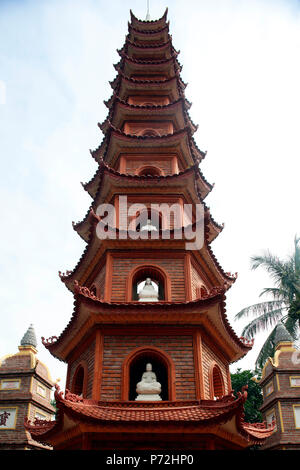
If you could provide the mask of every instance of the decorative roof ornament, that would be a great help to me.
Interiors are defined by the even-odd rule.
[[[277,325],[276,330],[276,331],[274,339],[275,346],[282,342],[288,342],[293,343],[293,339],[289,332],[288,332],[286,328],[282,322],[281,322]]]
[[[37,346],[37,341],[35,331],[33,327],[33,325],[32,323],[24,335],[21,341],[20,345],[23,346],[33,346],[35,349]]]
[[[151,21],[150,12],[149,4],[149,0],[147,0],[147,10],[146,21]]]

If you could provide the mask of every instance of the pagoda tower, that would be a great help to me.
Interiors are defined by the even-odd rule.
[[[138,20],[132,12],[125,43],[119,51],[120,61],[115,66],[117,74],[111,85],[113,92],[106,104],[108,111],[107,119],[99,126],[104,135],[102,143],[91,154],[99,166],[91,181],[82,185],[92,198],[91,206],[82,221],[73,224],[74,229],[87,244],[83,255],[73,270],[59,276],[74,296],[74,311],[66,329],[57,337],[43,339],[43,343],[53,356],[68,364],[65,394],[56,385],[57,420],[46,423],[24,423],[34,438],[50,445],[55,449],[112,449],[117,450],[140,449],[242,449],[255,444],[262,444],[273,431],[262,424],[248,424],[243,421],[243,408],[247,395],[246,390],[235,398],[231,389],[229,365],[243,357],[253,345],[236,335],[226,317],[225,294],[237,277],[224,271],[213,254],[211,244],[223,228],[214,221],[204,201],[213,186],[205,179],[199,167],[206,154],[198,148],[193,136],[197,128],[189,116],[190,103],[185,96],[185,84],[180,77],[181,67],[169,33],[167,10],[160,20]]]
[[[51,447],[38,442],[31,437],[29,432],[24,427],[24,418],[42,423],[51,420],[55,410],[51,403],[51,392],[53,387],[53,383],[47,366],[40,361],[37,357],[37,343],[35,331],[32,324],[28,329],[21,340],[18,353],[8,355],[0,359],[0,450],[51,450]]]
[[[295,348],[292,337],[286,329],[282,322],[277,325],[274,341],[275,347],[275,353],[273,358],[269,357],[264,365],[259,383],[262,388],[263,394],[263,403],[261,407],[261,411],[264,419],[267,423],[275,422],[276,424],[272,436],[268,438],[262,448],[264,450],[300,450],[300,351]]]

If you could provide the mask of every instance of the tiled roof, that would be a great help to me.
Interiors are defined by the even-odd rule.
[[[23,346],[32,346],[36,348],[37,346],[37,341],[35,331],[32,324],[30,326],[24,335],[22,339],[20,344]]]
[[[84,399],[73,394],[66,390],[65,397],[56,384],[55,398],[58,410],[58,417],[57,421],[44,422],[37,420],[33,424],[25,419],[25,428],[31,433],[32,437],[40,440],[49,438],[52,432],[62,428],[63,415],[65,414],[74,420],[97,424],[115,423],[121,425],[143,423],[149,427],[156,423],[166,425],[177,424],[206,426],[225,423],[236,416],[236,422],[239,433],[248,439],[256,443],[261,443],[272,434],[274,426],[267,428],[265,424],[250,424],[243,421],[244,404],[247,398],[247,393],[245,389],[236,399],[232,393],[217,400],[204,400],[194,401],[146,403],[138,402],[100,402]]]

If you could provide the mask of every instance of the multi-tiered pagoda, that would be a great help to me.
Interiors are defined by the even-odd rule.
[[[74,312],[61,336],[42,341],[52,355],[68,364],[65,394],[57,385],[55,395],[58,411],[56,421],[26,422],[26,427],[35,439],[59,449],[240,449],[263,442],[273,432],[263,424],[248,424],[243,421],[243,409],[247,394],[246,390],[237,397],[232,394],[229,365],[244,356],[253,347],[246,340],[238,338],[229,324],[225,311],[225,294],[237,277],[223,271],[212,252],[211,243],[223,229],[213,219],[203,201],[212,188],[202,175],[199,165],[206,155],[196,145],[193,135],[197,128],[189,116],[190,103],[185,96],[185,85],[180,76],[181,67],[169,33],[167,12],[157,21],[140,21],[132,13],[125,44],[119,52],[120,60],[116,66],[117,76],[111,83],[113,94],[106,104],[108,111],[107,119],[99,126],[105,135],[102,143],[92,154],[99,167],[91,180],[83,186],[92,198],[92,204],[83,220],[72,226],[86,243],[86,249],[73,271],[59,276],[74,296]],[[192,249],[187,248],[187,232],[182,227],[203,232],[203,241]],[[179,217],[172,213],[169,219],[163,211],[152,209],[162,204],[179,208]],[[202,207],[202,226],[195,212],[184,213],[185,206]],[[109,207],[114,209],[113,217],[108,220]],[[145,207],[134,212],[135,204]]]

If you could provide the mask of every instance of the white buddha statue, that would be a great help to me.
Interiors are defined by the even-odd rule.
[[[141,231],[157,231],[157,227],[151,224],[151,220],[149,219],[148,218],[146,225],[144,225],[141,229]]]
[[[143,373],[141,381],[136,385],[136,391],[138,394],[136,401],[160,401],[162,400],[159,394],[161,393],[161,384],[157,381],[156,374],[152,370],[152,364],[148,363],[146,366],[146,372]]]
[[[139,301],[142,302],[154,302],[158,301],[158,293],[155,289],[150,278],[146,278],[145,284],[143,288],[138,295],[139,297]]]

